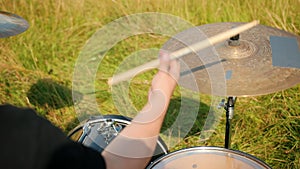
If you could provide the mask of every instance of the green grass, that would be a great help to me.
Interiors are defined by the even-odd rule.
[[[120,17],[131,14],[145,12],[159,12],[171,14],[182,18],[196,25],[200,25],[218,22],[247,22],[258,18],[262,24],[285,30],[300,35],[300,0],[251,0],[247,1],[237,0],[167,0],[163,1],[155,0],[135,0],[131,1],[97,0],[2,0],[0,2],[1,10],[17,14],[25,18],[30,24],[30,28],[22,34],[0,40],[0,103],[9,103],[20,106],[32,107],[41,115],[48,119],[55,125],[59,127],[66,133],[78,124],[70,93],[72,86],[72,75],[77,57],[88,39],[100,28],[110,22]],[[288,168],[295,169],[300,168],[300,86],[298,85],[290,89],[263,96],[238,98],[233,122],[232,141],[232,148],[251,154],[261,159],[276,169]],[[113,102],[111,90],[106,83],[107,79],[112,76],[117,66],[129,55],[134,52],[150,48],[160,48],[170,37],[149,34],[131,37],[119,43],[110,50],[102,61],[96,77],[97,100],[102,114],[119,114]],[[225,115],[223,115],[220,123],[209,140],[199,143],[199,135],[209,108],[210,96],[200,94],[201,102],[196,122],[186,138],[176,145],[171,151],[183,148],[197,146],[224,146]],[[135,78],[130,86],[129,92],[132,103],[138,111],[145,103],[148,89],[155,71],[150,71]],[[177,89],[171,103],[165,122],[163,130],[172,124],[180,106],[180,93]]]

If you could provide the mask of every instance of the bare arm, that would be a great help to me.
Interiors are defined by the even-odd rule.
[[[124,128],[120,134],[112,141],[102,153],[103,156],[106,162],[107,169],[140,169],[145,168],[147,164],[151,158],[154,152],[158,136],[170,101],[170,99],[177,82],[176,81],[179,77],[179,71],[180,69],[178,61],[170,61],[168,55],[162,53],[160,59],[160,64],[159,71],[152,80],[152,84],[148,96],[148,102],[137,116],[132,120],[131,124]]]

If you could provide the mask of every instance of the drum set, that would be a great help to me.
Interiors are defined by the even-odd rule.
[[[207,66],[205,62],[198,61],[202,51],[194,51],[181,58],[189,67],[199,87],[200,93],[225,96],[227,100],[223,100],[221,106],[225,109],[226,115],[226,130],[225,132],[224,147],[194,147],[178,150],[173,152],[169,152],[167,146],[161,138],[157,139],[157,144],[154,155],[148,165],[146,169],[160,169],[164,168],[173,169],[218,169],[222,168],[231,169],[270,169],[271,167],[259,159],[253,156],[240,151],[230,149],[230,141],[231,121],[234,115],[234,105],[238,97],[255,96],[273,93],[279,91],[289,88],[300,83],[300,64],[285,64],[279,65],[288,59],[293,63],[297,62],[293,56],[298,55],[300,59],[300,53],[293,53],[291,49],[275,44],[283,44],[288,41],[294,43],[296,47],[295,51],[299,52],[300,44],[300,37],[285,31],[262,25],[258,25],[250,29],[219,43],[212,45],[216,55],[220,58],[221,62]],[[92,116],[74,129],[69,134],[70,138],[101,153],[105,147],[131,122],[130,118],[118,115],[106,115],[104,116]],[[24,31],[28,28],[28,24],[25,20],[18,16],[0,11],[0,22],[1,26],[0,33],[1,38],[18,34]],[[196,43],[197,39],[192,28],[180,33],[165,43],[162,49],[173,52],[186,47],[182,40],[189,40],[189,43]],[[218,23],[203,25],[196,28],[202,32],[208,37],[215,35],[223,31],[239,26],[244,23],[229,22],[224,23]],[[213,93],[211,92],[214,85],[210,81],[209,69],[213,69],[217,64],[221,64],[224,70],[225,86],[220,93],[218,89]],[[190,77],[181,74],[181,81]],[[278,58],[276,51],[280,51],[283,56]],[[279,40],[284,43],[278,43]],[[284,49],[290,49],[285,52]],[[205,69],[201,69],[204,65]],[[273,63],[280,63],[276,65]]]
[[[279,58],[274,58],[274,52],[283,46],[271,45],[278,42],[271,41],[273,37],[288,39],[295,42],[297,47],[296,51],[299,51],[300,41],[300,37],[278,29],[262,25],[258,25],[254,27],[213,46],[215,53],[219,57],[221,61],[216,63],[222,64],[222,68],[224,69],[225,85],[218,84],[215,86],[225,86],[227,89],[215,90],[212,94],[212,87],[216,84],[211,84],[209,71],[214,69],[217,65],[211,64],[208,66],[198,58],[203,54],[199,51],[192,52],[181,58],[188,66],[192,70],[191,72],[195,78],[201,93],[224,96],[228,99],[222,100],[220,105],[225,109],[226,115],[226,130],[225,132],[224,147],[195,147],[169,152],[162,139],[158,139],[155,155],[152,159],[147,168],[150,169],[159,169],[163,168],[174,169],[199,169],[203,168],[208,169],[217,169],[221,168],[236,169],[268,169],[272,168],[259,159],[253,156],[240,151],[230,149],[231,120],[234,115],[234,107],[237,97],[255,96],[273,93],[294,86],[300,82],[300,61],[299,67],[295,67],[288,65],[277,65],[271,64]],[[120,124],[120,116],[104,116],[104,117],[88,120],[83,126],[79,126],[78,130],[79,134],[73,131],[70,136],[79,135],[73,139],[93,148],[94,146],[90,138],[97,142],[102,148],[96,147],[95,149],[102,151],[109,142],[119,133],[121,128],[125,127],[130,121]],[[195,28],[191,28],[180,33],[165,43],[162,48],[164,50],[175,52],[199,41],[194,33]],[[228,22],[203,25],[196,28],[207,36],[210,37],[223,31],[242,25],[243,23]],[[287,52],[281,59],[295,61],[288,56],[296,53],[291,53]],[[182,73],[179,80],[186,81],[191,77]],[[187,44],[181,43],[187,40]],[[199,69],[204,66],[206,69]],[[190,87],[187,84],[186,88]]]
[[[181,58],[188,66],[195,79],[201,93],[223,96],[227,97],[220,102],[220,107],[224,107],[226,114],[226,128],[225,132],[224,147],[193,147],[170,152],[161,138],[158,139],[155,154],[146,169],[183,169],[217,169],[221,168],[236,169],[270,169],[271,167],[259,159],[253,156],[240,151],[230,149],[231,134],[231,121],[234,115],[234,107],[237,97],[255,96],[268,94],[283,90],[293,86],[300,82],[300,64],[291,66],[290,64],[274,65],[278,60],[291,60],[291,62],[298,62],[289,56],[298,54],[300,59],[300,53],[293,53],[287,50],[281,58],[275,58],[276,53],[273,51],[284,50],[285,46],[276,46],[278,39],[286,42],[286,40],[296,43],[296,51],[299,51],[300,43],[300,37],[282,30],[262,25],[258,25],[250,29],[232,37],[225,41],[213,45],[214,55],[218,55],[219,61],[211,60],[214,64],[206,63],[198,57],[203,55],[202,51],[197,51],[187,54]],[[101,152],[109,143],[125,126],[131,123],[127,117],[110,115],[101,117],[92,117],[69,134],[71,138],[83,144]],[[199,41],[195,36],[195,29],[210,37],[223,31],[242,25],[243,23],[230,22],[226,23],[217,23],[204,25],[186,30],[176,35],[164,44],[162,49],[172,52],[175,52]],[[224,71],[223,77],[225,84],[211,84],[209,71],[214,71],[217,64],[221,64]],[[180,81],[188,81],[189,76],[185,73],[181,73]],[[211,93],[213,85],[224,87]],[[183,87],[190,88],[187,86],[183,83]],[[275,37],[277,41],[271,40]],[[181,42],[187,41],[187,43]]]

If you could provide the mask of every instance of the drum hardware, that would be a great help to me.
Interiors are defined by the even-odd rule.
[[[234,113],[234,105],[236,101],[237,98],[235,97],[228,97],[227,99],[227,103],[225,103],[225,99],[222,99],[222,100],[218,107],[219,108],[223,107],[225,109],[226,115],[226,121],[225,138],[225,143],[224,147],[228,149],[230,149],[231,145],[231,120],[233,119]]]
[[[113,119],[106,119],[105,122],[101,123],[100,123],[97,121],[91,121],[86,123],[83,127],[83,138],[82,136],[79,140],[79,142],[83,142],[83,139],[91,132],[93,127],[98,124],[95,123],[99,123],[99,124],[96,128],[97,134],[102,135],[106,144],[108,145],[118,134],[123,128],[120,124],[119,124]]]
[[[101,153],[104,149],[126,126],[130,124],[131,119],[127,117],[118,115],[106,115],[102,116],[93,116],[83,122],[72,130],[68,135],[69,138],[95,150]],[[159,136],[157,143],[155,151],[151,161],[155,160],[159,157],[168,153],[168,149],[166,145]]]
[[[28,29],[29,25],[27,21],[21,17],[17,15],[2,11],[0,11],[0,38],[4,38],[22,33]]]
[[[238,34],[234,36],[229,39],[228,44],[231,46],[239,46],[240,45],[239,38],[240,35]]]
[[[231,96],[227,98],[227,103],[225,103],[225,99],[223,99],[219,105],[225,109],[226,117],[225,135],[225,138],[224,143],[225,141],[224,147],[228,149],[232,148],[231,147],[231,120],[233,119],[234,113],[234,106],[236,99],[236,97],[233,97]],[[240,40],[239,42],[240,35],[238,34],[229,39],[228,44],[230,46],[235,47],[240,45]]]

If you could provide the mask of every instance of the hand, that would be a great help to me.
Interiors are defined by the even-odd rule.
[[[157,91],[157,90],[163,93],[166,98],[169,99],[171,96],[176,86],[178,80],[180,76],[180,65],[178,61],[176,60],[170,60],[170,56],[168,53],[161,51],[160,54],[160,64],[158,73],[155,75],[152,81],[152,85],[149,92],[149,97],[153,91]]]
[[[151,87],[148,94],[148,101],[147,103],[141,111],[139,116],[138,116],[134,119],[136,123],[147,123],[152,122],[158,119],[159,117],[164,116],[167,111],[170,100],[171,97],[175,88],[180,75],[180,65],[177,60],[170,60],[170,55],[165,52],[160,52],[160,61],[159,70],[157,74],[153,78]]]

